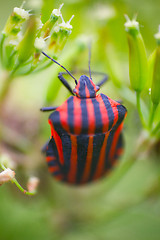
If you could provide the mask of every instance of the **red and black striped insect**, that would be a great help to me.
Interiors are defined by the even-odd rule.
[[[106,81],[108,77],[105,73],[102,80],[99,84],[95,85],[91,78],[90,63],[89,66],[90,77],[83,75],[79,78],[78,82],[70,72],[53,59],[43,52],[42,53],[54,62],[61,66],[75,81],[75,89],[73,90],[63,76],[64,73],[59,73],[58,77],[60,80],[73,96],[70,96],[60,107],[48,107],[40,109],[43,111],[53,111],[49,117],[49,122],[51,129],[51,138],[44,148],[46,155],[46,159],[50,173],[58,180],[71,184],[84,184],[98,179],[107,174],[116,163],[118,158],[120,157],[123,151],[123,141],[122,134],[123,122],[127,112],[126,108],[121,104],[113,100],[107,96],[101,93],[101,94],[96,95],[97,92]]]

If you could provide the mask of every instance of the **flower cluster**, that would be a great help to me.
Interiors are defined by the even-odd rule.
[[[25,75],[30,73],[34,71],[39,71],[47,67],[52,63],[46,63],[47,59],[40,55],[43,50],[49,54],[54,58],[57,58],[59,54],[62,50],[72,30],[72,26],[70,22],[73,17],[67,22],[64,21],[61,12],[62,4],[59,9],[54,9],[51,14],[49,19],[43,24],[40,18],[21,8],[15,7],[12,13],[9,17],[3,30],[0,37],[0,58],[2,66],[6,70],[10,71],[11,75],[17,76],[21,75]]]

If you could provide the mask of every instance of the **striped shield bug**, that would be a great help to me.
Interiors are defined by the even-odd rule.
[[[58,180],[67,183],[77,185],[88,183],[98,179],[107,174],[116,163],[123,151],[123,141],[122,134],[123,122],[127,112],[126,108],[121,104],[113,100],[107,96],[101,93],[100,94],[96,94],[100,87],[107,81],[108,77],[106,74],[103,74],[103,78],[96,86],[91,78],[90,61],[89,59],[89,68],[90,78],[83,74],[77,81],[73,75],[68,70],[53,59],[49,57],[46,53],[42,52],[46,57],[62,67],[66,71],[65,73],[59,73],[58,77],[65,87],[69,90],[72,95],[59,107],[47,107],[41,108],[41,111],[53,111],[50,115],[48,120],[51,128],[51,138],[46,144],[43,149],[46,154],[46,159],[50,173]],[[62,75],[67,73],[74,79],[76,85],[74,91]]]

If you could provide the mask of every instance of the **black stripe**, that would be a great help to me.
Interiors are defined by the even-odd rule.
[[[57,170],[57,171],[52,172],[52,175],[55,176],[62,175],[62,173],[61,172]]]
[[[101,114],[99,106],[99,102],[95,99],[97,98],[93,98],[92,101],[93,106],[94,108],[95,122],[95,133],[101,133],[103,129],[103,125],[102,121]]]
[[[98,134],[94,136],[93,141],[93,153],[92,157],[91,170],[89,178],[89,181],[91,181],[93,177],[96,170],[96,168],[97,166],[100,153],[104,140],[105,136],[105,134]]]
[[[71,142],[70,137],[65,131],[61,137],[63,150],[64,162],[64,171],[66,175],[69,171],[70,167],[71,151]]]
[[[121,131],[118,141],[116,148],[118,149],[119,148],[123,148],[124,144],[123,135]]]
[[[70,97],[67,101],[67,112],[68,114],[67,113],[68,117],[68,125],[71,133],[74,133],[74,103],[73,96],[71,99]]]
[[[53,138],[54,137],[52,137],[49,142],[48,145],[48,147],[46,153],[47,158],[48,156],[51,157],[52,157],[52,156],[57,158],[58,157],[58,153],[55,142]]]
[[[124,144],[123,137],[122,133],[120,133],[120,134],[116,148],[116,149],[114,157],[115,160],[118,159],[119,156],[118,151],[119,149],[123,149]]]
[[[88,148],[89,138],[87,135],[79,135],[81,136],[77,136],[77,157],[78,155],[77,164],[77,173],[76,182],[79,183],[81,179],[82,175],[83,174],[86,162],[87,152]]]
[[[85,88],[86,80],[86,76],[84,75],[83,74],[80,78],[79,92],[79,94],[81,98],[85,98],[86,96]]]
[[[112,127],[114,120],[114,115],[111,105],[107,96],[103,94],[100,94],[105,105],[106,109],[108,113],[109,122],[109,126],[108,130],[110,130]]]
[[[53,167],[57,166],[57,160],[52,160],[48,162],[46,163],[48,163],[48,167]]]
[[[49,121],[50,119],[52,123],[55,130],[58,134],[61,138],[61,134],[62,135],[64,131],[61,124],[60,119],[60,115],[59,111],[57,111],[53,112],[49,117]]]
[[[95,96],[95,91],[94,87],[91,83],[91,81],[88,77],[86,80],[87,86],[90,96],[90,98],[96,97]]]
[[[62,172],[60,173],[64,174],[63,168],[60,163],[59,161],[57,148],[54,140],[53,137],[52,138],[49,143],[48,146],[48,150],[47,148],[46,155],[48,157],[53,157],[57,158],[48,162],[47,160],[48,168],[49,168],[53,166],[54,168],[54,166],[58,166]]]
[[[122,105],[117,105],[118,115],[118,120],[114,128],[116,128],[121,124],[124,119],[126,111],[127,111],[125,107]]]
[[[109,153],[112,145],[113,139],[115,132],[116,131],[111,130],[111,131],[108,137],[106,149],[105,158],[105,170],[107,170],[111,168],[112,168],[112,167],[109,157]]]
[[[88,119],[87,104],[86,99],[81,99],[81,104],[80,102],[82,117],[82,125],[81,134],[88,134]]]

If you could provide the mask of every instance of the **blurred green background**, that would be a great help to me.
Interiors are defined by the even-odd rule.
[[[1,113],[1,135],[3,140],[1,144],[1,152],[9,155],[17,165],[16,177],[24,186],[29,175],[37,175],[40,179],[38,194],[33,197],[24,196],[15,186],[8,183],[0,187],[0,240],[29,240],[54,240],[58,239],[69,240],[123,240],[127,239],[134,240],[160,240],[160,217],[159,172],[159,155],[154,153],[151,157],[143,154],[131,167],[129,161],[133,153],[139,137],[141,129],[138,115],[134,105],[121,96],[113,81],[109,81],[100,91],[114,99],[122,99],[128,110],[128,114],[125,124],[124,135],[126,144],[125,153],[119,164],[109,176],[95,183],[82,187],[71,187],[56,182],[49,174],[45,162],[45,158],[41,153],[41,148],[50,135],[50,129],[47,122],[48,114],[38,111],[45,103],[45,95],[50,82],[55,82],[53,105],[59,105],[69,96],[67,90],[60,84],[56,77],[61,68],[53,66],[39,74],[14,79]],[[92,42],[92,50],[91,69],[95,71],[110,72],[112,78],[129,85],[128,68],[128,49],[124,26],[125,19],[123,14],[127,14],[131,17],[137,13],[148,54],[155,48],[155,41],[153,36],[157,31],[159,23],[159,0],[151,1],[143,1],[120,0],[114,1],[64,0],[62,11],[65,20],[69,20],[72,14],[76,15],[72,21],[73,31],[59,59],[68,69],[88,69],[88,52],[87,47],[78,48],[77,41],[84,41],[87,36],[91,36]],[[15,6],[19,7],[22,2],[12,0],[0,1],[0,29],[2,30],[7,19]],[[28,9],[34,8],[39,11],[41,0],[31,0],[26,3]],[[52,8],[58,8],[62,2],[58,1],[48,0]]]

